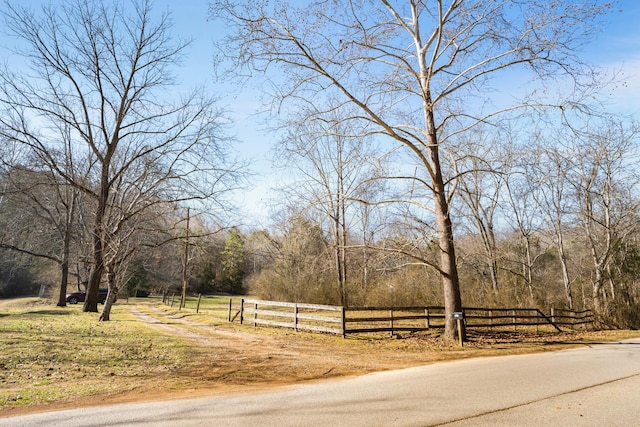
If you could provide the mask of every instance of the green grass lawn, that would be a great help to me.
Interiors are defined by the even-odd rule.
[[[135,388],[137,378],[161,377],[171,371],[180,369],[187,358],[187,347],[177,338],[159,334],[157,330],[135,320],[126,309],[126,304],[117,303],[113,306],[111,322],[98,322],[98,313],[83,313],[80,305],[61,307],[52,306],[48,301],[34,299],[17,305],[4,305],[0,310],[0,407],[16,405],[28,405],[71,400],[95,394],[111,394]]]

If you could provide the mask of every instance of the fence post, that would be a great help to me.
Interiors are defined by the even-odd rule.
[[[489,310],[488,312],[490,320],[490,325],[489,327],[491,331],[493,328],[493,321],[492,310]]]
[[[427,306],[424,311],[425,311],[426,325],[426,329],[430,329],[430,322],[429,313],[429,309]]]
[[[342,334],[343,338],[346,338],[346,311],[344,306],[342,306],[341,309],[341,322]]]
[[[256,303],[254,303],[253,319],[253,326],[256,327],[257,325],[257,314],[258,304]]]
[[[553,306],[551,309],[551,320],[554,324],[555,322],[555,310]]]
[[[394,334],[394,327],[393,314],[393,310],[389,310],[390,326],[391,332],[391,336],[395,335]]]
[[[297,303],[294,303],[294,328],[295,332],[298,332],[298,307]]]
[[[243,324],[244,310],[244,298],[241,299],[240,316],[240,324]],[[231,300],[230,303],[231,305]]]
[[[198,294],[198,298],[196,310],[196,313],[199,313],[199,309],[201,300],[201,294]]]
[[[229,299],[228,314],[228,321],[230,324],[231,320],[232,304],[232,298]]]
[[[516,320],[516,310],[514,310],[516,309],[512,310],[513,320],[514,331],[517,331]]]

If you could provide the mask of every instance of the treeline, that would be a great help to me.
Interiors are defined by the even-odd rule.
[[[48,295],[57,299],[59,292],[86,290],[92,265],[92,225],[95,207],[94,201],[75,193],[72,210],[60,196],[63,191],[72,191],[65,183],[53,184],[49,175],[20,166],[10,169],[0,177],[0,185],[3,189],[0,201],[0,297],[34,295],[44,285]],[[158,201],[143,214],[133,216],[119,226],[123,235],[112,234],[105,251],[107,275],[104,286],[110,285],[121,297],[180,292],[181,276],[185,262],[184,251],[186,244],[189,248],[187,261],[190,292],[242,294],[245,269],[244,240],[236,229],[206,224],[202,217],[192,217],[187,239],[186,224],[188,211],[168,202]],[[117,211],[117,206],[110,206],[109,212]]]

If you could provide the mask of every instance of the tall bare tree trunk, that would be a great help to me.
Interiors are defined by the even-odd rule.
[[[70,205],[67,207],[63,241],[63,245],[60,269],[61,271],[61,278],[59,292],[59,296],[57,306],[63,307],[66,306],[66,296],[68,284],[70,251],[72,232],[72,226],[75,213],[76,203],[76,190],[72,190],[71,200],[69,201]]]
[[[341,218],[344,213],[339,205],[340,201],[338,199],[338,204],[334,211],[334,225],[333,223],[334,231],[334,254],[337,278],[339,292],[340,296],[341,304],[346,307],[347,305],[347,299],[345,281],[346,283],[346,267],[345,244],[345,238],[346,230],[344,230]]]
[[[531,244],[530,240],[528,236],[523,236],[523,240],[525,251],[525,257],[526,261],[523,265],[523,275],[525,279],[526,284],[529,291],[530,298],[532,303],[534,302],[533,279],[532,266],[533,264],[531,250]]]
[[[343,204],[342,211],[342,216],[343,220],[342,222],[341,239],[342,243],[341,254],[341,265],[342,271],[341,275],[342,279],[342,285],[343,297],[342,302],[343,306],[348,306],[349,302],[347,287],[347,282],[348,276],[346,247],[347,243],[347,232],[346,225],[344,220],[346,212],[345,212]]]
[[[455,341],[457,325],[452,313],[462,311],[462,306],[458,273],[457,268],[453,232],[445,194],[439,192],[436,199],[436,207],[437,223],[439,231],[439,240],[441,264],[441,275],[444,293],[445,307],[445,338]],[[459,332],[464,336],[464,330]],[[444,190],[444,185],[439,186]]]
[[[573,299],[570,280],[569,278],[567,262],[566,255],[564,249],[564,244],[561,231],[557,237],[558,241],[557,246],[562,273],[563,282],[565,293],[569,307],[569,309],[573,309]]]
[[[188,207],[187,210],[186,226],[185,235],[185,240],[183,254],[182,272],[181,295],[181,299],[179,309],[185,307],[186,303],[186,294],[188,281],[189,263],[189,243],[190,233],[190,210]]]
[[[108,173],[108,167],[103,166],[103,170],[101,178],[101,185],[94,222],[93,235],[92,265],[89,277],[86,296],[83,308],[83,312],[98,312],[98,293],[104,272],[104,219],[109,192]]]
[[[457,323],[452,313],[462,311],[461,294],[456,259],[453,231],[448,200],[439,158],[439,149],[434,121],[433,112],[429,110],[426,115],[428,134],[427,138],[430,168],[432,175],[436,219],[438,231],[440,254],[440,265],[445,307],[445,338],[453,341],[456,337]],[[463,323],[461,323],[463,330],[459,332],[464,338],[465,334]]]
[[[337,211],[339,212],[337,224],[338,226],[337,231],[339,235],[337,241],[339,245],[339,275],[341,298],[341,303],[344,307],[348,306],[348,301],[346,285],[347,281],[347,262],[346,251],[347,239],[345,197],[345,192],[343,170],[342,150],[338,150],[338,180]]]
[[[116,273],[112,268],[108,268],[107,275],[108,286],[109,290],[103,306],[103,309],[99,317],[99,321],[110,321],[110,312],[114,301],[115,301],[117,293]]]
[[[66,296],[68,283],[69,267],[69,241],[65,235],[65,240],[64,245],[62,261],[60,266],[61,274],[61,278],[59,292],[59,296],[57,306],[62,307],[66,306]]]
[[[606,304],[606,294],[604,286],[604,277],[601,269],[595,269],[595,277],[593,281],[592,292],[593,306],[595,311],[599,314],[603,314],[605,310]]]

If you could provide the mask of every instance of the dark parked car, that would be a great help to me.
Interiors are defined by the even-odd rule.
[[[78,292],[66,293],[66,302],[72,304],[76,304],[79,302],[84,302],[86,295],[86,291],[82,291]],[[104,305],[108,293],[108,289],[104,288],[100,288],[98,294],[98,302]]]

